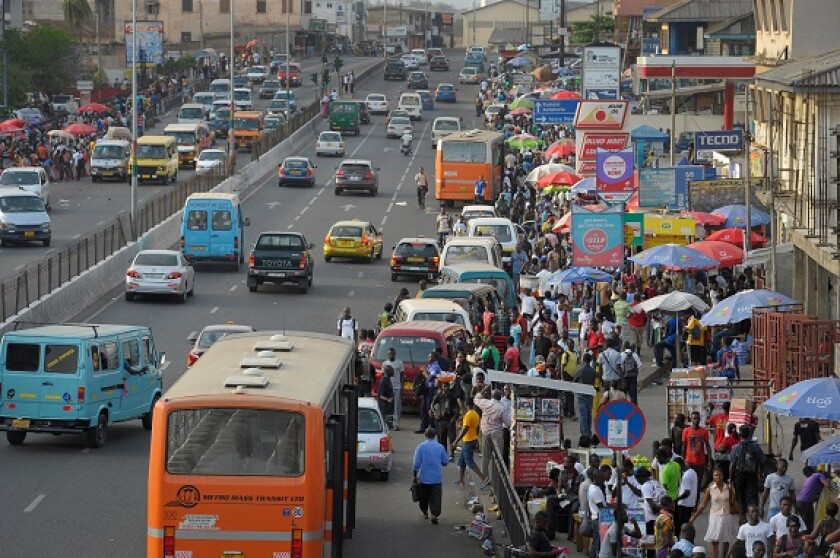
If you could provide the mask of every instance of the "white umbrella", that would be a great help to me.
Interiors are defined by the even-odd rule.
[[[56,137],[66,139],[76,139],[73,135],[60,129],[49,130],[51,131],[47,132],[48,137]]]
[[[649,312],[653,311],[674,312],[680,312],[692,309],[702,312],[708,311],[709,307],[704,301],[695,295],[678,291],[668,293],[651,298],[632,307],[631,311],[638,312],[642,311]]]
[[[533,169],[526,177],[525,182],[533,186],[542,177],[548,174],[556,172],[565,172],[576,173],[576,169],[568,165],[557,163],[550,163],[541,165]]]

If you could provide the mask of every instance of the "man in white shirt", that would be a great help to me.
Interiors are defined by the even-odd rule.
[[[402,403],[402,379],[405,373],[405,367],[403,361],[396,356],[396,351],[393,347],[388,349],[387,358],[382,364],[383,371],[386,366],[391,366],[394,371],[391,381],[394,393],[394,430],[400,430],[400,419]],[[381,381],[385,381],[387,377],[383,375]]]
[[[598,357],[598,362],[601,366],[602,376],[605,385],[608,385],[619,380],[620,376],[622,356],[616,349],[614,344],[609,344],[607,348]]]
[[[461,215],[458,220],[455,224],[453,228],[453,232],[455,236],[465,236],[467,233],[467,225],[465,219],[463,215]]]
[[[689,520],[697,504],[699,491],[698,482],[696,471],[687,465],[682,457],[680,456],[673,459],[681,466],[682,473],[679,485],[675,519],[675,530],[679,531],[680,527]]]
[[[769,525],[771,528],[776,539],[778,541],[781,537],[790,534],[786,523],[792,514],[793,500],[788,496],[784,496],[781,500],[780,504],[781,508],[780,512],[772,517],[769,521]],[[807,528],[800,516],[800,529],[804,531]]]
[[[531,289],[525,289],[521,296],[521,314],[526,317],[527,320],[533,319],[536,315],[537,311],[538,303],[537,299],[533,295]]]
[[[344,338],[349,339],[355,343],[357,342],[358,333],[359,329],[357,321],[351,315],[351,310],[349,307],[345,307],[342,314],[337,323],[338,335]]]
[[[609,475],[608,471],[597,469],[592,469],[592,482],[587,491],[587,501],[594,535],[592,549],[590,552],[590,557],[594,557],[599,555],[601,544],[599,517],[600,509],[607,507],[604,485],[606,479]]]
[[[746,513],[748,522],[740,526],[737,536],[738,540],[745,542],[746,557],[753,558],[753,545],[755,541],[762,541],[766,548],[773,548],[775,540],[775,536],[772,529],[769,524],[760,520],[760,511],[757,505],[750,505]]]

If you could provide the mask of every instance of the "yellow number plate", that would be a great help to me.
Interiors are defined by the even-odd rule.
[[[25,231],[24,233],[24,237],[30,238],[30,237],[34,238],[36,236],[34,231]]]
[[[21,428],[25,429],[30,427],[31,423],[32,422],[28,419],[14,419],[12,422],[12,427],[15,428]]]
[[[411,381],[404,381],[403,384],[403,389],[409,390],[413,389],[413,382]]]
[[[411,263],[423,263],[425,260],[425,258],[419,257],[409,257],[408,256],[407,261]]]
[[[245,558],[245,554],[243,552],[235,551],[223,551],[221,555],[221,558]]]

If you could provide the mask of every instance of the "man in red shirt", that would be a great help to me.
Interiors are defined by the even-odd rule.
[[[714,414],[706,421],[710,429],[714,429],[714,448],[718,448],[723,441],[726,434],[726,426],[728,421],[730,406],[730,402],[726,401],[721,406],[723,410],[723,413]]]
[[[515,346],[515,339],[510,335],[507,340],[507,347],[505,351],[503,359],[506,372],[516,373],[520,373],[520,352]]]
[[[682,436],[684,456],[686,464],[697,472],[698,483],[700,487],[705,487],[704,478],[705,473],[711,461],[711,453],[708,430],[704,427],[700,427],[700,414],[694,411],[691,415],[691,426],[683,430]]]
[[[647,321],[647,317],[645,311],[634,311],[634,307],[640,304],[643,295],[640,292],[634,299],[633,303],[631,304],[626,326],[622,327],[621,336],[622,342],[629,342],[639,356],[641,348],[645,341],[645,328]]]

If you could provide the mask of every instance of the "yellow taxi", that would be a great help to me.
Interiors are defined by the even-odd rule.
[[[381,231],[376,229],[371,223],[359,220],[347,220],[337,222],[331,227],[324,240],[323,249],[325,262],[330,262],[333,257],[338,257],[360,259],[367,259],[370,263],[375,259],[381,259],[383,252],[383,235]]]

